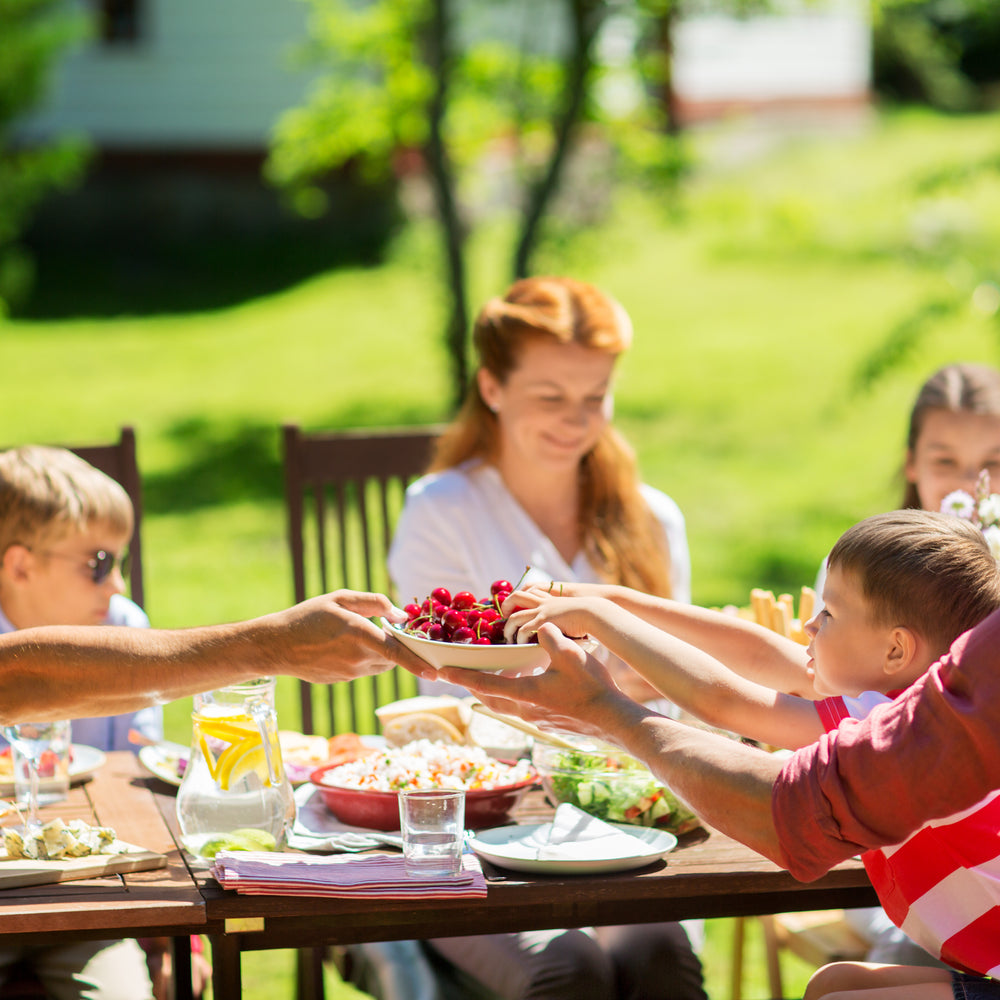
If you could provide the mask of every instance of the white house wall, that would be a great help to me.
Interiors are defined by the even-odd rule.
[[[59,67],[50,101],[22,130],[35,136],[80,129],[106,150],[262,150],[280,113],[303,102],[311,74],[292,67],[292,50],[305,39],[309,6],[301,0],[139,0],[142,9],[141,36],[135,43],[90,43],[67,56]],[[790,97],[799,99],[862,98],[868,93],[870,76],[870,38],[863,0],[782,0],[782,16],[762,15],[744,20],[708,15],[687,17],[676,24],[674,81],[677,97],[683,104],[725,107],[728,103],[763,103]]]
[[[786,3],[780,14],[763,14],[745,19],[708,15],[687,18],[677,23],[675,41],[674,87],[679,98],[687,102],[742,101],[760,103],[785,99],[823,99],[854,98],[866,95],[870,89],[871,71],[870,30],[861,0],[806,0]]]
[[[104,148],[262,149],[278,115],[301,102],[310,78],[305,71],[291,69],[291,49],[305,39],[308,6],[300,0],[141,0],[143,13],[141,36],[136,42],[92,43],[68,56],[61,65],[49,103],[28,125],[28,133],[41,134],[82,129]]]

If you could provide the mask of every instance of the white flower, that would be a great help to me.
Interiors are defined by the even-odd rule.
[[[983,529],[983,533],[992,554],[995,559],[1000,560],[1000,526],[992,525]]]
[[[976,513],[976,501],[971,495],[964,491],[958,490],[947,495],[941,503],[941,512],[954,515],[972,521]]]
[[[978,507],[978,513],[981,525],[985,526],[993,526],[1000,525],[1000,494],[993,493],[980,500]]]

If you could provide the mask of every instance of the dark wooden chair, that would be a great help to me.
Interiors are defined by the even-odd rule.
[[[355,430],[333,433],[303,433],[296,424],[283,427],[283,454],[289,541],[295,602],[340,588],[391,593],[386,561],[395,523],[403,504],[406,486],[426,469],[439,429]],[[299,684],[303,732],[333,734],[341,727],[363,734],[377,731],[376,706],[416,692],[415,679],[397,667],[381,675],[333,685]],[[325,949],[300,949],[297,955],[297,995],[300,1000],[322,1000],[324,993],[323,968]],[[349,975],[351,949],[341,949],[335,959],[341,972]],[[317,701],[325,714],[317,719]]]
[[[431,427],[307,434],[292,424],[283,428],[283,451],[290,550],[295,601],[341,588],[392,594],[386,560],[394,526],[403,504],[406,486],[426,469],[439,429]],[[397,669],[378,676],[335,685],[300,684],[303,732],[333,734],[339,728],[361,733],[376,732],[375,707],[415,692],[415,678]],[[319,719],[318,706],[326,713]]]
[[[141,538],[140,530],[142,515],[141,479],[137,459],[135,429],[126,425],[121,430],[118,442],[106,445],[66,446],[76,454],[121,484],[130,497],[134,512],[134,528],[129,547],[130,558],[129,595],[136,604],[145,608]]]

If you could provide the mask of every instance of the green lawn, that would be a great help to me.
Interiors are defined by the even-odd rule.
[[[636,344],[623,362],[616,396],[617,420],[637,449],[645,479],[674,496],[688,518],[696,602],[745,602],[752,585],[786,589],[811,582],[821,559],[841,530],[860,517],[896,505],[907,410],[918,385],[936,366],[958,359],[997,362],[996,261],[1000,259],[1000,116],[942,118],[917,112],[882,117],[853,139],[799,141],[752,163],[723,166],[705,138],[693,143],[704,164],[677,194],[623,193],[607,221],[546,256],[542,266],[599,283],[621,298],[636,323]],[[2,440],[83,443],[112,440],[123,422],[136,426],[144,481],[147,608],[155,625],[183,626],[249,617],[291,602],[291,579],[284,535],[278,427],[289,420],[313,429],[434,422],[448,417],[445,365],[436,335],[442,319],[431,235],[417,226],[402,236],[385,267],[328,272],[284,291],[211,313],[50,322],[14,320],[0,325]],[[500,221],[476,240],[475,301],[502,288],[507,233]],[[708,952],[713,996],[725,994],[728,923]],[[188,704],[168,707],[169,735],[187,740]],[[279,719],[289,729],[299,722],[288,682],[280,688]],[[265,996],[267,976],[253,975],[246,996]],[[276,957],[255,956],[247,961],[270,968]]]

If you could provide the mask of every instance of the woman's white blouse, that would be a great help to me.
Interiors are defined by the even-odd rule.
[[[425,476],[408,487],[405,506],[398,523],[388,558],[390,575],[401,603],[426,597],[434,588],[444,586],[453,593],[467,589],[479,597],[488,595],[491,582],[505,578],[515,585],[529,565],[533,571],[528,582],[568,581],[599,582],[600,578],[581,551],[570,566],[509,492],[496,468],[476,459],[459,467]],[[642,494],[665,532],[670,554],[672,593],[676,600],[690,602],[690,559],[683,515],[674,500],[657,490],[642,484]]]
[[[496,468],[475,459],[459,467],[424,477],[410,485],[388,557],[390,575],[400,604],[423,599],[436,587],[445,587],[453,594],[466,589],[479,598],[488,595],[491,582],[504,578],[516,585],[529,566],[531,570],[524,582],[545,583],[554,580],[600,583],[600,577],[581,552],[570,566],[510,493]],[[674,500],[657,490],[642,484],[642,494],[664,530],[669,547],[674,599],[690,602],[690,559],[683,515]],[[466,693],[461,689],[439,682],[419,682],[424,693]]]

